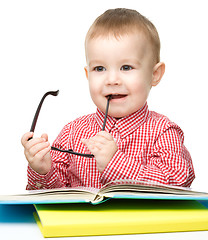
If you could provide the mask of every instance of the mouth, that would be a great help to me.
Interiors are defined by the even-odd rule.
[[[108,98],[110,97],[111,101],[113,99],[122,99],[126,97],[128,95],[126,94],[110,94],[105,97]]]

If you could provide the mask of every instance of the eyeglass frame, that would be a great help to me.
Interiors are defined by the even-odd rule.
[[[49,91],[44,94],[39,104],[35,114],[33,120],[30,130],[30,132],[34,132],[36,125],[39,114],[43,103],[45,99],[48,95],[57,96],[59,94],[59,90],[55,91]],[[51,146],[51,150],[58,151],[75,155],[80,156],[86,157],[89,158],[94,158],[94,155],[92,154],[87,154],[75,152],[71,149],[65,150]],[[106,130],[105,129],[106,122],[108,113],[109,105],[109,103],[112,97],[112,95],[108,95],[110,96],[107,96],[107,102],[105,114],[104,120],[102,128],[102,131]],[[33,138],[29,138],[28,141],[32,139]]]

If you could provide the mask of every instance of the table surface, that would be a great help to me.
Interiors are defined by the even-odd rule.
[[[135,239],[144,240],[181,240],[179,239],[188,240],[203,240],[208,239],[208,231],[201,231],[199,232],[186,232],[164,233],[149,234],[127,235],[123,235],[117,236],[119,235],[111,236],[96,236],[78,237],[56,238],[48,238],[46,239],[61,240],[69,239],[78,240],[127,240],[125,239],[132,240],[137,240]],[[6,240],[17,239],[26,240],[30,239],[31,240],[40,240],[45,239],[42,235],[36,223],[0,223],[0,238]]]

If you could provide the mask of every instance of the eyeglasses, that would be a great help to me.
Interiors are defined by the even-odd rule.
[[[57,96],[59,94],[59,90],[55,91],[50,91],[45,93],[42,98],[39,104],[34,117],[30,130],[30,132],[34,132],[38,117],[43,103],[45,99],[48,95]],[[94,156],[93,154],[87,154],[75,152],[71,149],[65,150],[61,149],[51,146],[51,150],[53,150],[67,153],[80,156],[91,158],[95,157]],[[109,95],[107,98],[107,102],[105,114],[103,125],[102,127],[102,131],[106,130],[105,129],[106,121],[108,112],[109,104],[110,101],[112,97],[112,95]],[[27,140],[29,141],[31,138]]]

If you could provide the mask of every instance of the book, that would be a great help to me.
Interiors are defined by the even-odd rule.
[[[189,188],[180,187],[169,185],[165,185],[161,184],[137,181],[127,180],[121,180],[106,184],[100,189],[90,188],[84,187],[68,188],[50,189],[34,190],[26,191],[22,194],[8,195],[0,195],[0,204],[44,204],[67,203],[81,203],[90,202],[94,204],[100,203],[108,199],[112,198],[121,199],[119,198],[128,199],[157,199],[198,200],[208,200],[208,193],[195,191]]]
[[[44,237],[66,237],[85,236],[130,234],[167,232],[190,231],[195,231],[208,230],[208,210],[204,205],[197,201],[193,200],[176,200],[130,199],[111,199],[101,204],[93,205],[88,203],[54,204],[39,204],[35,205],[36,211],[34,215],[41,232]]]

